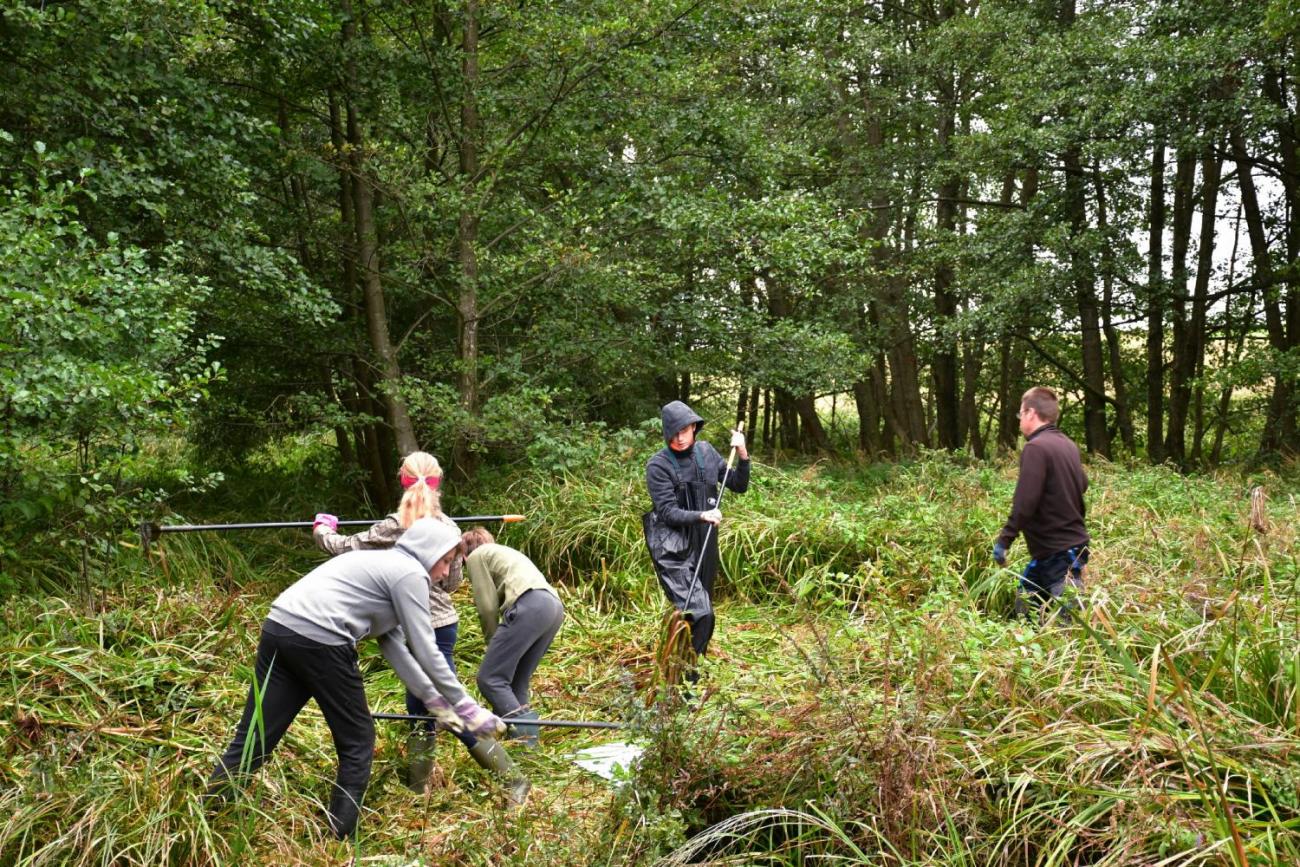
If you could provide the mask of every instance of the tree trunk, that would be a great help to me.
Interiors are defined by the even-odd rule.
[[[1256,287],[1252,284],[1245,307],[1248,312],[1236,334],[1235,345],[1230,346],[1233,342],[1233,327],[1230,302],[1224,319],[1224,368],[1231,370],[1240,362],[1247,336],[1251,328],[1255,302]],[[1211,465],[1218,465],[1222,457],[1222,449],[1230,415],[1233,382],[1229,379],[1222,388],[1216,413],[1214,438],[1210,459]],[[1232,250],[1229,260],[1229,270],[1227,276],[1227,285],[1232,286],[1235,282],[1243,212],[1243,205],[1239,201],[1234,225]]]
[[[1097,202],[1098,227],[1103,239],[1102,255],[1103,269],[1102,275],[1103,287],[1102,319],[1115,398],[1117,420],[1124,448],[1130,454],[1136,454],[1135,434],[1123,367],[1121,340],[1118,330],[1114,325],[1114,287],[1116,272],[1113,249],[1108,236],[1109,232],[1107,198],[1099,164],[1093,163]]]
[[[854,383],[854,397],[859,419],[859,431],[858,444],[861,451],[869,458],[877,456],[887,450],[881,434],[882,416],[882,408],[885,404],[885,365],[883,357],[878,352],[872,365],[868,370],[868,378]]]
[[[796,394],[778,388],[778,402],[781,412],[782,442],[785,447],[801,451],[830,451],[829,439],[816,413],[813,395],[809,393]],[[790,299],[782,283],[769,273],[763,273],[768,299],[767,310],[770,320],[775,323],[791,318],[794,313]]]
[[[1071,228],[1070,266],[1080,318],[1084,389],[1085,433],[1088,452],[1110,457],[1110,440],[1106,420],[1105,376],[1099,311],[1095,290],[1095,278],[1086,253],[1081,249],[1083,235],[1086,230],[1086,207],[1083,171],[1078,150],[1072,147],[1063,154],[1066,177],[1066,198]]]
[[[954,274],[948,251],[940,250],[934,273],[934,296],[936,345],[932,362],[937,446],[951,451],[957,449],[961,443],[957,348],[950,327],[958,308],[954,288]],[[938,118],[936,126],[936,141],[939,164],[948,164],[956,116],[956,83],[951,69],[944,71],[938,85]],[[956,231],[957,201],[961,177],[946,171],[937,186],[936,229],[940,236],[954,236]],[[941,23],[954,16],[954,0],[943,0],[939,5],[939,19]]]
[[[1300,300],[1297,295],[1294,267],[1300,252],[1300,148],[1296,128],[1297,117],[1291,111],[1292,100],[1285,91],[1281,73],[1270,71],[1263,76],[1265,94],[1278,110],[1278,121],[1276,126],[1282,170],[1279,174],[1287,200],[1285,291],[1276,291],[1271,283],[1276,278],[1269,269],[1270,283],[1263,292],[1270,346],[1276,355],[1290,352],[1300,339]],[[1300,449],[1300,434],[1295,403],[1297,379],[1282,366],[1273,370],[1273,383],[1260,450],[1265,453],[1293,454]],[[1248,227],[1251,223],[1249,203],[1247,209]],[[1252,232],[1252,250],[1256,247]],[[1260,273],[1257,258],[1256,273]],[[1258,211],[1258,197],[1254,210]]]
[[[473,193],[479,170],[478,147],[480,121],[477,109],[477,92],[479,72],[478,51],[478,0],[466,0],[462,38],[462,80],[460,130],[458,145],[462,203],[458,219],[457,244],[460,275],[457,309],[459,326],[458,352],[460,365],[458,383],[460,407],[466,427],[457,432],[453,452],[453,459],[457,475],[463,479],[470,479],[477,471],[479,434],[477,422],[480,404],[478,360],[479,352],[479,291],[477,248],[479,225],[477,198]]]
[[[792,399],[792,403],[800,422],[799,426],[800,432],[800,450],[806,453],[818,453],[829,454],[832,450],[829,438],[816,411],[815,398],[809,394]]]
[[[885,361],[880,351],[874,351],[872,363],[868,368],[864,377],[854,382],[853,391],[858,418],[858,448],[868,457],[876,455],[885,450],[881,434],[882,412],[886,399]],[[858,307],[858,328],[861,335],[874,335],[877,330],[873,304],[869,302]],[[864,344],[871,341],[864,338]]]
[[[1010,338],[1003,341],[999,353],[999,411],[997,441],[998,450],[1014,451],[1017,445],[1019,433],[1018,415],[1021,397],[1024,391],[1024,380],[1026,365],[1027,348],[1024,341]]]
[[[771,388],[764,391],[762,426],[762,441],[764,449],[771,452],[774,444],[772,422],[773,424],[773,397]]]
[[[365,145],[355,100],[359,79],[349,44],[356,40],[356,25],[349,0],[343,0],[344,20],[342,31],[345,44],[346,112],[355,224],[357,265],[360,273],[368,336],[382,384],[381,392],[388,422],[396,439],[396,446],[403,454],[418,450],[414,429],[404,401],[400,394],[401,373],[395,348],[390,338],[382,280],[374,208],[374,191],[364,157]]]
[[[1147,323],[1146,358],[1147,364],[1147,449],[1149,462],[1156,466],[1165,460],[1163,433],[1164,405],[1164,315],[1167,290],[1163,277],[1163,256],[1166,215],[1165,200],[1165,141],[1159,134],[1153,144],[1150,179]]]
[[[963,380],[961,404],[961,425],[960,442],[969,443],[971,454],[978,458],[984,458],[985,448],[980,425],[977,397],[979,378],[983,363],[985,347],[983,341],[973,339],[967,344],[963,357]]]
[[[757,428],[759,415],[760,389],[758,386],[753,386],[750,393],[747,433],[749,441],[753,441]]]
[[[380,431],[384,425],[377,423],[365,423],[360,426],[357,433],[361,458],[369,476],[369,488],[376,502],[386,509],[395,505],[398,499],[393,480],[387,473],[383,458]],[[360,390],[354,406],[355,413],[360,416],[376,416],[375,409],[383,410],[373,399],[374,379],[371,366],[362,360],[357,366],[355,371]]]
[[[869,233],[872,259],[879,288],[878,297],[879,303],[871,302],[871,317],[887,347],[886,358],[889,370],[889,407],[900,446],[903,450],[911,450],[917,444],[929,445],[920,391],[919,363],[910,322],[910,310],[900,278],[889,272],[893,255],[886,243],[895,209],[884,186],[876,186],[871,197],[872,218]],[[885,142],[883,121],[879,111],[867,106],[871,112],[867,127],[867,146],[874,152],[882,152]]]
[[[1173,328],[1173,362],[1171,370],[1165,450],[1166,457],[1182,467],[1186,463],[1185,434],[1189,396],[1190,373],[1185,364],[1189,347],[1186,302],[1188,272],[1187,261],[1193,212],[1193,189],[1196,161],[1195,154],[1180,152],[1177,161],[1174,195],[1174,218],[1172,252],[1173,258],[1169,293]]]
[[[357,281],[355,232],[351,174],[344,166],[338,165],[340,233],[337,243],[340,249],[341,284],[337,297],[341,303],[345,322],[354,318],[356,307]],[[328,96],[331,143],[335,154],[345,154],[346,136],[337,92],[331,89]],[[363,437],[359,426],[354,425],[350,439],[356,444],[351,456],[352,465],[368,471]],[[357,388],[354,375],[342,394],[335,393],[331,382],[331,390],[337,402],[351,415],[356,416],[356,402],[354,396]],[[362,481],[363,493],[377,499],[383,489],[374,487],[374,481]],[[340,439],[348,438],[348,431],[335,432]],[[353,359],[352,366],[354,370],[359,360]]]
[[[342,423],[337,422],[332,426],[341,463],[345,468],[360,467],[359,461],[350,436]],[[328,365],[323,365],[320,369],[322,388],[323,393],[330,396],[337,403],[341,406],[342,402],[334,386],[332,368]]]
[[[1253,284],[1262,292],[1266,330],[1270,348],[1275,352],[1286,352],[1289,342],[1280,305],[1273,287],[1274,277],[1264,219],[1251,169],[1251,161],[1240,128],[1234,128],[1230,134],[1230,142],[1237,167],[1238,184],[1252,253]],[[1259,450],[1265,453],[1275,453],[1282,450],[1285,409],[1290,404],[1292,397],[1289,380],[1282,375],[1275,375]]]
[[[1004,334],[999,353],[999,404],[997,448],[1004,451],[1013,451],[1017,447],[1019,432],[1018,414],[1021,397],[1025,388],[1025,375],[1028,347],[1025,341],[1012,336],[1028,327],[1022,313],[1014,319],[1009,333]],[[1025,170],[1020,193],[1020,202],[1023,207],[1028,208],[1035,198],[1039,189],[1040,174],[1037,167],[1031,166]],[[1026,259],[1032,258],[1034,252],[1029,244],[1024,251]],[[1010,195],[1004,181],[1004,194]]]
[[[1218,155],[1219,143],[1212,141],[1207,144],[1202,163],[1202,201],[1196,277],[1194,286],[1191,315],[1188,332],[1187,357],[1184,361],[1185,370],[1190,373],[1189,379],[1203,373],[1206,336],[1206,322],[1210,279],[1212,275],[1218,198],[1222,161]],[[1203,406],[1203,385],[1196,385],[1196,404],[1191,461],[1201,461],[1204,431]]]
[[[780,446],[784,451],[797,452],[801,448],[800,435],[799,416],[792,397],[789,392],[778,387],[775,391],[776,405],[776,412]]]
[[[678,385],[675,373],[671,374],[656,372],[653,379],[657,400],[661,407],[672,401],[677,399],[678,391]]]

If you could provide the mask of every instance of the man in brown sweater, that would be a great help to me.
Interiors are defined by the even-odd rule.
[[[1089,558],[1089,539],[1084,522],[1085,512],[1084,495],[1088,484],[1077,446],[1055,426],[1059,416],[1059,400],[1052,390],[1042,386],[1029,389],[1023,396],[1019,415],[1021,432],[1027,439],[1020,457],[1020,471],[1009,517],[993,546],[994,560],[1005,567],[1007,552],[1017,535],[1023,533],[1031,558],[1022,575],[1016,606],[1017,613],[1027,616],[1050,600],[1061,598],[1068,586],[1077,593],[1082,589],[1084,569]],[[1064,614],[1069,617],[1069,599]]]

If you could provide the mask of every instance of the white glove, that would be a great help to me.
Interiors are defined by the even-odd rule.
[[[426,704],[428,711],[436,720],[439,726],[453,732],[460,732],[464,730],[465,724],[449,702],[441,696],[437,696],[431,701]]]
[[[719,509],[715,508],[702,512],[700,515],[700,520],[715,525],[719,524],[722,519],[722,514]]]
[[[745,449],[745,437],[742,431],[738,430],[733,430],[731,434],[730,447],[737,449]]]

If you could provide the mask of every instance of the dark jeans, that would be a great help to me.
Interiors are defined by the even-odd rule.
[[[1066,598],[1061,608],[1061,618],[1066,621],[1070,620],[1077,603],[1074,596],[1083,589],[1083,572],[1089,558],[1088,545],[1081,545],[1041,558],[1032,559],[1026,567],[1022,575],[1016,601],[1016,614],[1027,618],[1036,614],[1040,619],[1046,604]]]
[[[453,654],[458,635],[458,622],[434,628],[436,643],[453,674],[457,672]],[[422,701],[407,688],[405,696],[407,713],[414,715],[427,715],[429,712]],[[473,734],[463,731],[454,734],[468,748],[472,748],[477,741]],[[429,721],[422,724],[426,731],[433,732],[436,724]]]
[[[255,772],[268,758],[308,699],[315,699],[329,727],[338,758],[338,767],[328,809],[330,826],[340,839],[354,832],[370,775],[375,731],[357,662],[357,651],[352,644],[328,645],[313,641],[269,620],[263,625],[256,656],[254,685],[250,687],[244,710],[231,743],[214,768],[209,781],[208,796],[228,796],[231,779]],[[256,704],[260,692],[260,716]]]
[[[498,716],[505,717],[529,703],[531,679],[564,620],[564,606],[553,593],[541,588],[525,591],[506,612],[489,643],[477,675],[478,688]]]

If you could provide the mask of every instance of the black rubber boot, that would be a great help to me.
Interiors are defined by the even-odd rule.
[[[410,733],[406,740],[407,760],[405,784],[410,790],[421,794],[427,791],[435,765],[435,756],[436,738],[434,733],[421,730],[417,730]]]
[[[527,721],[539,719],[538,712],[528,709],[524,709],[511,715],[505,720],[508,724],[507,738],[521,747],[527,749],[534,749],[539,745],[539,739],[540,727],[536,725],[527,725]]]
[[[480,739],[470,750],[471,755],[480,766],[487,770],[506,788],[508,809],[515,810],[523,805],[531,788],[530,782],[519,772],[501,744],[494,739]]]

